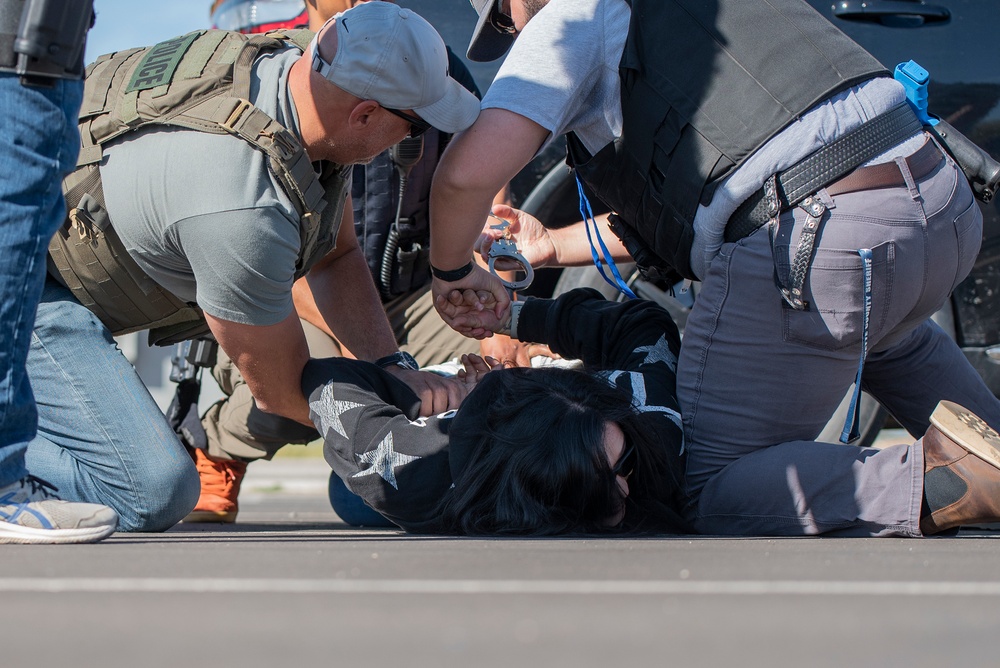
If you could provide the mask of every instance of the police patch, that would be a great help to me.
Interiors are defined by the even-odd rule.
[[[184,54],[190,46],[205,31],[197,31],[155,45],[150,48],[134,72],[126,91],[127,92],[146,90],[169,83]]]

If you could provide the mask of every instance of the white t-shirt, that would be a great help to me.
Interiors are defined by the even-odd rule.
[[[242,140],[231,136],[162,127],[140,130],[108,146],[101,170],[108,211],[118,235],[142,269],[159,284],[187,302],[196,302],[206,313],[218,318],[248,325],[273,325],[293,312],[291,289],[300,243],[299,218],[295,208],[267,167],[267,157]],[[259,57],[254,67],[250,97],[255,105],[298,136],[298,121],[287,87],[288,71],[299,55],[297,48]]]
[[[622,120],[618,66],[627,36],[630,9],[625,0],[551,0],[520,32],[483,101],[483,108],[502,108],[526,117],[552,132],[551,138],[573,131],[592,155],[621,135]],[[867,81],[818,104],[759,149],[718,187],[709,206],[700,206],[694,221],[695,238],[691,253],[691,268],[700,278],[721,247],[726,223],[735,211],[771,175],[790,166],[859,125],[899,105],[906,99],[901,85],[886,77]],[[869,162],[875,164],[913,153],[923,140],[919,135]],[[662,31],[662,40],[670,38],[668,31]]]

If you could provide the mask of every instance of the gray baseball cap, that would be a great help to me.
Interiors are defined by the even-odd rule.
[[[480,100],[449,75],[447,50],[442,38],[427,21],[412,11],[388,2],[373,1],[360,4],[329,19],[335,24],[320,30],[310,47],[313,69],[344,91],[362,99],[374,100],[384,107],[399,110],[412,110],[430,125],[444,132],[453,133],[465,130],[477,119],[480,109]],[[337,32],[337,51],[331,63],[326,61],[318,54],[317,41],[323,30],[336,28]]]
[[[467,57],[471,60],[479,62],[489,62],[499,58],[505,54],[513,43],[515,34],[498,26],[496,16],[499,11],[498,6],[499,0],[470,0],[473,7],[480,15],[467,51]]]

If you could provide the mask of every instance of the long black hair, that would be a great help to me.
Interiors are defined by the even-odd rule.
[[[656,434],[645,434],[628,394],[589,374],[574,370],[515,368],[490,372],[466,399],[450,427],[450,458],[455,488],[444,499],[441,510],[444,532],[471,535],[528,535],[583,534],[613,532],[683,531],[688,529],[667,499],[676,498],[677,472],[670,471],[664,444],[656,442]],[[624,499],[604,449],[605,427],[610,422],[616,423],[637,452],[636,470],[629,479],[629,497]],[[617,527],[607,527],[608,519],[619,514],[625,504],[625,521]]]

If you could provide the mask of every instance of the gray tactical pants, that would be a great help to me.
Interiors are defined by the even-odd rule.
[[[766,226],[738,242],[725,244],[711,265],[685,329],[677,381],[688,454],[687,485],[694,498],[689,518],[704,533],[747,535],[803,535],[918,536],[923,484],[923,453],[920,442],[877,450],[814,440],[856,378],[860,356],[863,321],[864,278],[858,249],[872,249],[872,298],[862,387],[876,397],[915,438],[923,435],[937,401],[947,399],[968,407],[996,428],[1000,426],[1000,405],[956,345],[929,319],[971,269],[981,244],[982,215],[962,175],[949,160],[915,183],[905,163],[897,160],[907,186],[841,194],[834,199],[822,190],[819,197],[828,206],[804,289],[810,310],[796,311],[784,305],[775,280],[788,274],[789,257],[794,256],[805,214],[799,209],[783,214],[775,231]]]
[[[226,397],[210,407],[201,420],[208,438],[208,453],[215,457],[246,460],[269,459],[282,447],[288,444],[305,444],[319,437],[315,430],[288,419],[259,411],[239,371],[220,348],[218,362],[212,371]],[[386,313],[401,349],[410,353],[422,367],[445,362],[464,353],[479,353],[479,342],[459,334],[446,325],[434,309],[429,285],[419,291],[399,298],[386,304]],[[339,343],[311,324],[302,321],[311,357],[318,358],[343,356]]]

